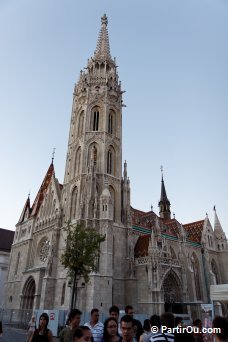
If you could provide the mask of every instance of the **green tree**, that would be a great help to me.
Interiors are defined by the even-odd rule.
[[[67,223],[67,225],[63,228],[66,233],[66,248],[64,252],[61,256],[61,261],[64,267],[68,269],[68,274],[73,280],[73,285],[71,303],[71,309],[76,305],[77,295],[77,282],[82,276],[87,284],[90,277],[90,273],[97,270],[97,264],[99,259],[100,249],[100,243],[105,240],[105,235],[100,234],[93,228],[87,228],[82,224],[73,224]]]

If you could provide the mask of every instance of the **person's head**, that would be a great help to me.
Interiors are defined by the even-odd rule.
[[[35,315],[32,315],[31,320],[33,322],[35,322],[36,318]]]
[[[92,336],[91,330],[86,326],[81,326],[75,330],[74,335],[74,342],[89,342],[93,341]]]
[[[109,341],[110,339],[111,338],[118,335],[118,324],[117,320],[113,317],[110,317],[106,319],[104,323],[104,331],[103,336],[105,341]]]
[[[175,320],[174,316],[173,314],[169,312],[166,312],[161,315],[161,324],[162,326],[166,326],[168,328],[174,328]]]
[[[115,306],[110,307],[109,312],[110,317],[114,317],[118,322],[119,314],[119,309],[118,307],[114,305]]]
[[[42,330],[47,328],[49,321],[49,317],[47,313],[42,313],[39,318],[39,329],[43,329]]]
[[[177,327],[181,325],[182,323],[182,317],[178,316],[176,316],[175,319],[175,327]]]
[[[129,342],[133,340],[134,335],[133,320],[132,316],[128,315],[126,315],[121,318],[121,328],[123,339],[124,342]]]
[[[200,329],[202,329],[202,321],[199,319],[195,319],[192,324],[194,326]]]
[[[150,331],[151,329],[150,320],[149,319],[145,319],[144,321],[143,328],[144,331]]]
[[[76,309],[72,309],[69,314],[68,318],[68,322],[71,327],[75,328],[79,326],[80,324],[81,314],[82,314],[80,310]]]
[[[218,341],[228,341],[228,320],[226,318],[219,316],[215,316],[212,323],[213,328],[220,328],[220,331],[222,332],[215,332],[217,342]]]
[[[97,308],[93,308],[91,311],[91,321],[95,324],[98,322],[99,318],[99,310]]]
[[[152,315],[150,318],[150,321],[151,327],[155,326],[159,328],[160,330],[161,325],[160,316],[156,315]]]
[[[134,316],[134,310],[132,306],[131,305],[127,305],[125,308],[125,312],[127,316],[128,315],[132,317]]]

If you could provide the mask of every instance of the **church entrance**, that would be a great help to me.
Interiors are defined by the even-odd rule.
[[[21,304],[21,309],[24,310],[31,310],[33,309],[35,293],[35,281],[33,277],[31,276],[30,276],[25,283],[22,293]]]
[[[182,290],[181,285],[179,279],[175,273],[176,272],[170,271],[166,276],[164,280],[162,288],[164,295],[164,300],[165,312],[171,312],[177,314],[182,314],[186,313],[186,308],[182,300]]]

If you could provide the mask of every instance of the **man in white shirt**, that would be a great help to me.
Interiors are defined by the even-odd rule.
[[[96,308],[95,308],[91,310],[91,318],[90,322],[85,323],[84,325],[89,327],[91,331],[93,336],[94,342],[101,342],[102,338],[103,338],[103,334],[104,326],[99,320],[99,310]]]

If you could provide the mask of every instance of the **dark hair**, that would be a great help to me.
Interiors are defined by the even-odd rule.
[[[150,322],[151,326],[155,326],[159,328],[160,330],[161,324],[160,316],[159,316],[155,314],[150,317]]]
[[[148,331],[150,331],[151,328],[150,321],[149,319],[145,319],[144,322],[143,326],[143,330]]]
[[[130,322],[132,323],[132,328],[134,324],[134,319],[129,315],[125,315],[121,318],[121,322],[131,323]]]
[[[175,327],[179,326],[177,325],[181,323],[182,323],[182,317],[180,316],[176,316],[175,319]]]
[[[42,313],[39,318],[39,324],[38,328],[34,331],[34,335],[32,336],[36,336],[39,335],[40,329],[41,328],[40,325],[40,319],[43,318],[46,320],[46,324],[44,330],[44,335],[46,336],[48,335],[48,331],[47,327],[49,322],[49,317],[47,313]]]
[[[88,331],[89,330],[90,332],[90,328],[86,326],[81,326],[79,327],[75,330],[74,335],[73,337],[76,338],[74,337],[81,338],[83,335],[84,331]]]
[[[194,342],[196,341],[194,336],[193,333],[190,333],[186,331],[182,333],[179,333],[175,332],[174,337],[174,341],[177,342],[184,342],[182,341],[189,342]]]
[[[113,312],[117,313],[119,316],[119,308],[118,307],[114,305],[115,306],[111,306],[109,310],[109,314],[111,314]]]
[[[80,317],[82,313],[80,310],[76,309],[72,309],[69,314],[68,318],[68,322],[70,322],[74,317],[79,315]]]
[[[168,327],[169,328],[174,328],[175,319],[173,313],[169,312],[166,312],[161,315],[161,325],[164,326]]]
[[[47,322],[47,326],[49,322],[49,317],[47,313],[42,313],[39,318],[39,320],[43,317]]]
[[[198,326],[203,324],[202,323],[201,319],[195,319],[192,323],[193,326],[200,327]]]
[[[91,316],[94,312],[98,312],[100,311],[96,308],[93,308],[91,311]]]
[[[116,324],[117,325],[116,336],[118,336],[118,324],[117,320],[113,317],[110,317],[106,319],[104,323],[103,338],[104,341],[107,342],[110,340],[110,334],[109,334],[107,329],[108,325],[108,324],[110,321],[114,321]]]
[[[133,310],[133,307],[131,305],[127,305],[125,308],[125,313],[128,314],[128,310]]]
[[[228,337],[228,320],[225,318],[221,316],[215,316],[215,318],[213,320],[213,328],[219,328],[221,329],[220,332],[215,333],[218,338],[222,340],[226,340]]]

